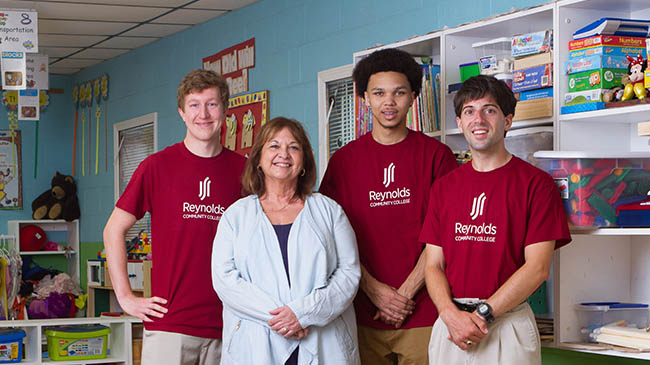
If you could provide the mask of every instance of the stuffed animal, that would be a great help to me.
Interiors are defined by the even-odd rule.
[[[644,85],[644,72],[646,68],[646,62],[641,55],[637,55],[637,57],[633,58],[628,55],[626,56],[630,63],[628,67],[628,74],[632,83],[625,85],[623,97],[620,99],[623,101],[629,100],[635,97],[642,100],[648,95]]]
[[[57,172],[52,179],[51,184],[52,188],[44,192],[35,199],[32,203],[33,219],[37,220],[42,219],[63,219],[67,221],[71,221],[80,218],[80,209],[78,199],[76,193],[77,191],[75,182],[72,176],[67,176]]]

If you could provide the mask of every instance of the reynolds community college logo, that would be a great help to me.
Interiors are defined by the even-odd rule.
[[[391,162],[388,167],[384,168],[383,173],[384,177],[383,182],[382,184],[386,187],[388,187],[394,180],[395,165]]]
[[[206,178],[199,182],[199,198],[202,202],[206,197],[210,197],[210,189],[211,181],[209,177],[206,177]]]
[[[486,196],[484,192],[477,197],[474,197],[473,201],[472,208],[470,215],[471,219],[474,220],[479,216],[483,215],[484,204],[486,199]]]
[[[207,219],[215,221],[219,221],[226,208],[218,203],[195,204],[197,203],[185,201],[182,208],[183,214],[183,219]],[[199,190],[198,197],[200,201],[202,201],[211,196],[211,181],[209,177],[205,177],[203,180],[199,181]]]
[[[410,190],[407,186],[401,187],[392,186],[391,190],[379,191],[369,190],[369,201],[370,207],[389,206],[401,205],[410,203]],[[388,166],[383,169],[383,180],[382,184],[386,189],[395,182],[395,165],[392,161]]]

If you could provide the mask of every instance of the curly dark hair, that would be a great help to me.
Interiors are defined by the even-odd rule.
[[[499,80],[492,76],[482,75],[470,77],[464,82],[454,98],[454,107],[456,116],[460,118],[464,104],[470,101],[480,99],[489,94],[496,102],[505,116],[512,115],[514,118],[515,108],[517,101],[512,91],[505,82]]]
[[[352,75],[359,95],[363,95],[366,92],[369,79],[375,73],[392,71],[404,74],[408,79],[410,86],[416,97],[419,95],[421,89],[422,69],[409,53],[398,49],[390,48],[376,51],[369,55],[358,63],[355,67]]]

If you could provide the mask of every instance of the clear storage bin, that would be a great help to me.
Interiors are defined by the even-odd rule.
[[[590,336],[594,329],[607,325],[617,323],[623,326],[638,328],[646,328],[648,325],[648,304],[643,304],[612,302],[588,302],[574,305],[577,313],[580,330],[583,341],[594,341]]]
[[[616,154],[608,153],[557,151],[541,151],[534,154],[537,165],[551,175],[560,189],[569,223],[579,227],[608,227],[616,225],[616,209],[619,205],[632,203],[645,200],[650,189],[650,154],[639,152],[620,153]]]
[[[513,65],[513,60],[511,56],[510,38],[506,37],[502,37],[487,41],[474,43],[472,46],[475,50],[478,61],[481,75],[492,75],[502,73],[512,73]]]

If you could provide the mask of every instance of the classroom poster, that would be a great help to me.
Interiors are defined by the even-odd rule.
[[[221,139],[222,145],[247,157],[255,137],[259,129],[268,120],[269,110],[269,90],[250,93],[229,98],[229,108],[227,113],[226,122],[222,128]]]
[[[49,59],[47,55],[33,54],[27,54],[26,61],[26,86],[28,89],[49,90],[49,67],[48,65]]]
[[[34,53],[38,53],[38,19],[37,12],[31,11],[25,11],[9,9],[0,9],[0,33],[2,36],[0,39],[0,48],[5,51],[13,51]]]
[[[26,88],[26,60],[24,52],[6,51],[2,51],[1,54],[2,86],[4,90],[21,90]]]
[[[12,138],[10,130],[0,130],[0,209],[22,209],[22,186],[21,151],[21,134],[20,130],[14,130],[15,136]]]
[[[18,103],[18,120],[29,120],[34,121],[39,120],[39,114],[40,110],[39,105],[39,90],[33,89],[27,89],[23,90],[19,90]]]

